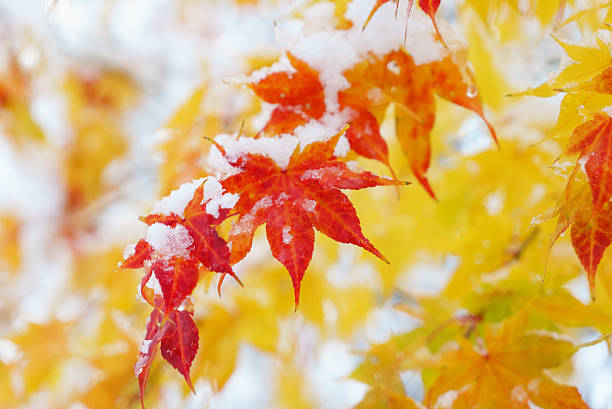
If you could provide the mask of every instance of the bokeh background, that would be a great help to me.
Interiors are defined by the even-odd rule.
[[[136,296],[141,272],[116,269],[126,245],[144,235],[145,226],[137,217],[147,214],[154,202],[184,182],[206,174],[207,136],[238,131],[247,117],[246,129],[257,129],[265,118],[256,116],[262,107],[253,95],[230,79],[271,63],[284,51],[285,39],[301,32],[327,29],[328,21],[309,18],[328,6],[323,1],[221,0],[0,0],[0,409],[33,408],[138,408],[138,387],[133,371],[149,307]],[[458,15],[462,1],[444,1],[440,13],[474,48],[471,55],[480,89],[504,146],[501,154],[493,147],[481,121],[463,110],[441,102],[434,137],[435,158],[430,174],[440,193],[440,203],[434,203],[416,185],[400,195],[380,189],[352,194],[367,236],[393,263],[383,267],[359,249],[338,245],[318,234],[314,260],[303,285],[300,309],[293,313],[293,294],[287,274],[272,259],[263,240],[256,241],[253,253],[238,268],[246,289],[227,281],[220,300],[215,291],[217,276],[206,276],[194,294],[201,343],[192,374],[197,395],[190,394],[181,377],[167,365],[154,364],[145,401],[150,408],[351,408],[362,399],[369,386],[349,377],[363,359],[360,352],[418,325],[418,320],[394,307],[411,301],[410,295],[434,295],[441,291],[462,260],[458,248],[477,261],[512,244],[517,228],[548,209],[563,183],[556,174],[564,170],[549,168],[560,148],[553,143],[541,143],[536,151],[527,149],[545,137],[556,121],[560,99],[509,99],[504,95],[541,83],[562,59],[561,49],[534,16],[524,15],[522,24],[515,24],[508,13],[506,24],[493,31],[473,13]],[[578,387],[593,409],[612,409],[612,361],[604,343],[580,350],[574,358],[574,369],[561,374]],[[586,282],[566,242],[561,244],[556,256],[567,265],[567,289],[579,300],[589,303]],[[512,187],[517,175],[499,164],[504,160],[520,161],[532,174],[528,187]],[[410,396],[422,399],[423,387],[418,373],[406,370],[401,379]],[[410,180],[410,171],[391,137],[391,161],[400,176]],[[495,231],[472,239],[456,232]],[[563,34],[577,39],[579,31],[569,26]],[[365,161],[365,167],[385,173],[385,168]],[[588,330],[576,335],[586,340],[595,338]]]

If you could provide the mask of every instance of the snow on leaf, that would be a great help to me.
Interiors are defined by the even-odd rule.
[[[226,218],[230,210],[222,207],[217,208],[217,216],[212,215],[207,212],[207,205],[208,201],[202,202],[204,198],[204,187],[202,183],[195,190],[192,198],[184,209],[184,218],[172,212],[168,216],[154,214],[141,219],[152,227],[159,223],[172,227],[179,225],[186,229],[193,240],[193,244],[190,248],[190,255],[203,264],[208,270],[230,275],[237,279],[231,267],[229,259],[229,250],[226,243],[218,234],[214,226],[218,224]]]
[[[141,219],[149,226],[146,238],[139,241],[123,264],[123,268],[147,268],[140,285],[140,294],[154,308],[147,326],[147,331],[135,369],[139,382],[141,403],[144,408],[143,395],[151,365],[160,342],[163,357],[184,376],[189,385],[193,389],[189,375],[189,369],[198,348],[198,332],[191,316],[193,308],[184,308],[199,279],[200,268],[231,275],[240,282],[233,272],[230,262],[230,253],[226,242],[217,233],[216,226],[228,217],[230,209],[238,199],[237,195],[225,193],[216,179],[208,178],[186,184],[158,203],[154,209],[155,213]],[[191,199],[185,199],[191,193]]]
[[[163,315],[158,309],[154,309],[151,314],[147,323],[145,336],[139,354],[137,363],[135,365],[135,374],[138,379],[140,400],[142,408],[144,409],[144,404],[143,397],[149,375],[151,365],[159,348],[159,344],[167,330],[167,326],[161,326]]]

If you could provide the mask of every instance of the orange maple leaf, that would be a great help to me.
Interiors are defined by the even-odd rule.
[[[404,51],[394,51],[386,55],[361,62],[346,72],[345,76],[351,85],[348,89],[340,92],[339,99],[343,105],[362,113],[371,112],[380,119],[389,103],[396,103],[396,133],[414,175],[427,192],[435,199],[435,194],[426,176],[431,157],[430,134],[435,122],[435,104],[434,93],[452,102],[475,112],[484,120],[495,142],[497,143],[495,132],[484,116],[482,104],[475,90],[473,79],[468,69],[455,62],[452,56],[448,56],[442,60],[420,65],[415,64],[413,58]],[[360,132],[361,128],[356,128],[353,132]],[[377,146],[377,143],[370,143],[369,146]]]
[[[494,331],[489,327],[485,327],[484,346],[473,345],[467,339],[460,339],[458,347],[445,353],[441,360],[441,373],[426,394],[425,403],[428,408],[472,409],[531,408],[529,401],[540,407],[555,409],[588,409],[576,388],[559,384],[551,379],[543,370],[559,365],[571,357],[578,348],[572,343],[544,333],[526,333],[526,314],[520,313],[506,321],[498,331]]]

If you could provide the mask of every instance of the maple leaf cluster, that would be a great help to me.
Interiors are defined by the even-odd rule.
[[[396,50],[382,56],[372,56],[344,72],[343,76],[349,83],[348,87],[338,92],[337,97],[341,112],[346,115],[349,125],[346,136],[352,150],[361,156],[381,162],[390,168],[387,143],[380,134],[380,124],[386,108],[391,103],[396,104],[396,133],[415,177],[430,195],[435,199],[435,194],[426,176],[431,157],[430,134],[435,122],[435,94],[456,104],[472,110],[482,117],[496,142],[495,132],[485,118],[482,104],[469,69],[458,53],[449,55],[440,61],[417,65],[405,50]],[[290,54],[286,55],[296,72],[274,72],[261,79],[249,83],[250,88],[263,100],[276,105],[262,132],[271,135],[290,132],[312,120],[319,120],[330,108],[325,103],[324,89],[316,71],[303,61]]]
[[[495,141],[495,133],[484,117],[483,108],[470,72],[459,53],[453,52],[440,61],[417,65],[406,51],[399,49],[380,56],[372,55],[340,74],[349,84],[332,96],[338,106],[330,105],[326,97],[326,85],[320,78],[319,72],[289,52],[285,53],[292,70],[275,70],[246,83],[257,96],[274,107],[267,122],[251,141],[276,140],[326,116],[341,117],[349,123],[334,135],[319,135],[320,140],[296,145],[287,163],[280,163],[264,152],[244,150],[237,153],[227,150],[219,140],[211,140],[217,152],[233,170],[219,181],[222,190],[238,199],[232,205],[206,212],[213,198],[204,199],[204,185],[199,186],[182,214],[167,211],[142,218],[154,230],[164,226],[175,235],[182,234],[188,245],[185,249],[168,253],[143,239],[138,242],[132,255],[123,262],[122,268],[145,268],[146,273],[141,285],[142,296],[153,308],[136,368],[142,398],[151,364],[160,345],[163,357],[184,376],[190,386],[189,370],[198,348],[198,335],[189,298],[198,281],[201,269],[222,273],[218,286],[219,294],[224,277],[229,274],[239,281],[231,267],[249,254],[256,229],[265,223],[267,238],[272,254],[289,272],[292,281],[296,308],[299,302],[301,283],[313,254],[315,229],[338,242],[353,244],[388,262],[363,234],[355,208],[341,189],[360,189],[376,186],[405,184],[395,179],[382,178],[340,159],[337,150],[345,137],[351,149],[361,156],[384,163],[395,177],[389,162],[388,147],[380,132],[380,123],[386,107],[393,102],[399,107],[396,117],[397,134],[415,176],[430,195],[436,197],[425,174],[430,164],[430,134],[435,121],[435,94],[475,112],[485,120]],[[226,243],[215,228],[230,216],[235,216]],[[434,15],[439,3],[419,2],[435,24]],[[160,284],[161,295],[146,285],[152,278]],[[239,145],[245,139],[239,134],[234,142]]]
[[[143,296],[155,309],[150,318],[145,339],[147,347],[141,354],[137,370],[142,392],[157,343],[161,343],[163,356],[189,380],[188,372],[197,348],[197,341],[189,346],[175,340],[174,348],[184,348],[178,356],[163,352],[170,350],[170,339],[176,332],[168,329],[180,316],[186,332],[193,335],[195,326],[190,314],[177,309],[195,287],[200,266],[223,274],[219,282],[219,290],[226,274],[234,275],[231,266],[244,258],[250,250],[256,229],[265,223],[267,237],[273,256],[286,267],[292,279],[296,308],[299,302],[301,282],[314,252],[314,228],[339,242],[360,246],[386,262],[385,258],[364,236],[354,207],[340,189],[361,189],[375,186],[404,184],[396,180],[378,177],[338,159],[335,151],[341,138],[346,138],[352,150],[361,156],[382,162],[394,173],[389,162],[387,145],[380,133],[381,114],[391,102],[400,107],[396,120],[398,136],[415,176],[431,196],[435,195],[425,175],[430,163],[430,135],[435,119],[434,93],[474,111],[484,119],[483,108],[474,86],[473,79],[465,63],[458,63],[459,54],[452,54],[440,61],[417,65],[406,51],[398,50],[379,57],[371,56],[342,74],[349,84],[336,94],[339,110],[326,104],[326,90],[318,72],[307,63],[288,52],[286,56],[293,71],[274,71],[247,84],[262,101],[275,105],[268,121],[258,133],[256,139],[274,139],[283,134],[291,134],[299,127],[321,119],[326,115],[345,115],[349,126],[326,140],[296,146],[286,166],[281,166],[265,154],[245,152],[235,157],[228,155],[222,145],[213,140],[215,147],[236,173],[220,180],[223,190],[240,196],[230,212],[236,216],[226,243],[213,228],[229,216],[230,208],[213,218],[205,212],[201,186],[182,216],[171,214],[163,217],[152,215],[142,219],[148,224],[161,223],[172,228],[184,227],[195,243],[187,258],[158,259],[149,244],[142,239],[136,247],[136,253],[124,262],[123,268],[139,268],[147,265],[148,272],[143,282],[142,288],[153,274],[161,285],[163,296],[159,301],[152,295]],[[420,2],[433,20],[437,5]],[[487,123],[494,139],[495,135],[491,126]]]
[[[246,256],[250,249],[256,229],[265,222],[267,238],[273,255],[287,268],[293,281],[296,307],[299,302],[300,284],[311,259],[314,247],[314,231],[313,227],[339,242],[355,244],[386,260],[363,235],[356,212],[350,201],[339,189],[359,189],[375,186],[405,184],[400,181],[379,177],[369,172],[353,168],[333,155],[341,132],[327,141],[308,144],[303,151],[295,150],[284,170],[266,155],[247,153],[227,162],[241,171],[220,181],[221,186],[230,196],[240,195],[234,205],[214,208],[215,215],[211,215],[210,205],[213,198],[205,199],[203,182],[197,189],[181,215],[166,209],[165,214],[152,214],[141,219],[152,228],[169,228],[168,242],[156,248],[143,238],[137,243],[132,254],[122,264],[122,268],[145,268],[146,274],[141,283],[141,295],[154,309],[149,319],[143,345],[136,368],[142,396],[147,380],[150,367],[160,344],[162,356],[183,375],[190,386],[189,369],[198,349],[198,334],[189,297],[196,286],[202,269],[222,273],[218,289],[227,273],[240,282],[231,266]],[[238,215],[232,226],[227,242],[219,236],[216,227],[231,215]],[[162,290],[160,295],[147,285],[154,276]],[[172,243],[174,234],[183,235],[182,243]],[[220,151],[225,152],[221,145],[217,145]],[[186,248],[173,248],[182,245]]]
[[[142,219],[148,225],[177,233],[185,239],[188,247],[167,249],[162,245],[180,247],[181,243],[163,243],[156,248],[143,238],[136,245],[132,254],[122,263],[121,268],[145,268],[146,273],[141,283],[141,295],[154,309],[151,313],[146,329],[145,337],[135,368],[141,392],[141,402],[152,362],[160,345],[162,357],[181,373],[189,385],[193,389],[189,374],[190,367],[198,349],[198,331],[193,318],[193,307],[189,298],[198,282],[201,268],[225,274],[229,274],[237,279],[229,262],[229,250],[227,244],[218,234],[215,228],[228,214],[228,209],[218,209],[218,216],[213,216],[208,213],[206,208],[209,201],[203,203],[204,193],[204,182],[197,189],[181,215],[174,212],[167,214],[152,214]],[[156,279],[162,294],[157,294],[154,288],[146,286],[151,279]]]
[[[141,116],[150,121],[147,107],[168,94],[149,91],[151,80],[136,66],[91,67],[84,60],[52,56],[36,28],[10,46],[0,73],[0,131],[4,197],[0,201],[0,256],[3,310],[10,317],[0,339],[0,407],[72,406],[132,408],[146,403],[185,406],[223,390],[222,400],[243,392],[233,378],[238,368],[265,374],[265,380],[250,379],[278,407],[325,407],[329,384],[338,396],[355,398],[353,379],[368,389],[355,409],[573,408],[601,407],[601,380],[593,370],[607,357],[612,329],[612,283],[606,251],[612,242],[612,67],[612,9],[607,2],[568,0],[465,0],[458,2],[391,0],[307,0],[291,6],[288,16],[274,1],[232,0],[225,2],[176,2],[177,14],[161,22],[164,33],[197,29],[197,40],[179,53],[197,46],[205,66],[197,80],[203,80],[153,138],[164,163],[138,151]],[[132,188],[132,177],[151,179],[140,162],[157,168],[162,198],[142,220],[147,234],[124,252],[119,275],[115,266],[133,226],[123,223],[116,204],[142,208],[144,191]],[[252,27],[266,34],[273,24],[257,16],[258,24],[200,26],[214,21],[240,21],[266,9],[289,19],[290,35],[283,55],[251,54]],[[507,97],[520,80],[535,81],[559,50],[548,46],[548,30],[569,57],[544,85],[522,94],[546,97],[564,93],[558,124],[546,99]],[[232,54],[232,65],[207,46],[229,35],[249,45],[248,55]],[[159,354],[199,397],[183,396],[154,366]],[[485,102],[495,111],[496,129],[504,139],[502,149],[486,149],[480,137],[498,140],[482,109]],[[216,75],[233,73],[237,63],[253,73],[228,82],[246,86],[234,90]],[[248,287],[223,294],[224,303],[207,294],[214,279],[219,295],[226,280]],[[333,366],[330,380],[328,355],[349,354],[355,367]],[[152,62],[161,67],[182,66],[174,54],[159,53]],[[441,5],[465,35],[470,51],[438,12]],[[242,360],[246,345],[248,353],[273,361],[274,369]],[[398,191],[412,175],[426,194]],[[583,299],[580,276],[585,269],[593,301]],[[586,42],[575,44],[558,38],[582,31]],[[360,168],[373,163],[391,178]],[[132,330],[148,316],[142,337]],[[470,139],[455,143],[456,128]],[[392,185],[368,195],[361,189]],[[154,86],[175,87],[174,78]],[[285,21],[277,20],[276,31],[283,34]],[[39,195],[21,185],[41,186]],[[52,200],[31,200],[53,192]],[[577,13],[562,21],[564,9]],[[135,369],[124,364],[137,356]],[[552,246],[564,239],[571,247]],[[109,1],[108,18],[116,13]]]
[[[496,144],[498,139],[487,119],[464,50],[449,49],[441,37],[435,17],[440,1],[419,1],[419,6],[430,18],[445,52],[440,59],[418,64],[404,47],[379,54],[371,52],[338,74],[346,84],[336,89],[308,60],[288,51],[284,57],[289,64],[254,74],[244,82],[263,102],[273,105],[269,118],[253,137],[223,135],[211,140],[213,154],[226,165],[218,181],[210,177],[196,187],[182,211],[161,210],[141,219],[150,227],[146,239],[140,240],[122,268],[145,268],[140,294],[153,307],[136,367],[142,401],[152,361],[160,348],[162,357],[183,375],[191,389],[190,369],[199,347],[199,337],[190,297],[203,271],[219,272],[218,292],[227,274],[240,282],[232,267],[249,254],[257,229],[265,224],[265,233],[273,257],[285,267],[291,277],[297,309],[302,281],[313,256],[315,229],[338,242],[356,245],[389,262],[364,235],[355,208],[342,190],[406,184],[397,180],[389,160],[389,148],[379,129],[388,106],[395,105],[395,132],[414,176],[433,199],[437,197],[426,175],[431,161],[431,134],[436,118],[436,96],[473,111],[483,120]],[[554,402],[554,407],[586,407],[576,389],[557,384],[542,371],[568,359],[578,349],[546,335],[524,336],[527,326],[518,315],[505,321],[496,331],[488,324],[480,326],[483,316],[475,315],[459,323],[484,332],[475,343],[458,336],[458,346],[428,362],[438,371],[426,394],[424,404],[429,408],[444,407],[452,394],[452,407],[497,407],[500,401],[512,402],[513,407],[527,407],[528,403]],[[565,198],[558,207],[559,223],[555,238],[570,227],[572,242],[588,273],[593,293],[595,272],[605,249],[612,242],[610,162],[612,158],[612,122],[607,114],[601,112],[574,129],[564,155],[578,157],[567,187]],[[394,179],[378,176],[342,159],[344,142],[357,155],[380,162],[389,168]],[[418,407],[412,400],[377,382],[373,393],[382,393],[391,407]],[[329,126],[312,140],[300,139],[305,129],[312,133],[313,125],[329,122],[329,117],[342,120],[347,126],[332,133]],[[566,92],[606,92],[606,70],[587,84]],[[284,158],[266,149],[275,144],[286,146]],[[218,184],[217,196],[205,194],[208,181]],[[218,227],[227,220],[231,226],[226,238],[221,237]],[[533,362],[516,364],[520,355],[533,355]],[[382,5],[389,1],[377,1],[364,26]],[[156,231],[168,235],[160,241]],[[545,355],[548,349],[555,349],[555,354]]]

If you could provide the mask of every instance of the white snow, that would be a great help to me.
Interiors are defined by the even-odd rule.
[[[223,188],[217,179],[212,177],[208,177],[205,181],[203,187],[203,199],[202,203],[204,203],[208,200],[221,195],[223,192]]]
[[[517,385],[511,390],[511,394],[512,398],[516,401],[525,403],[528,399],[528,395],[523,386],[521,385]]]
[[[244,215],[237,221],[232,224],[230,235],[236,235],[244,233],[252,230],[256,214],[262,209],[270,207],[274,204],[270,196],[266,196],[255,203],[255,204],[248,214]]]
[[[140,352],[143,354],[147,354],[149,353],[149,349],[152,342],[152,340],[144,339],[142,342],[140,349]]]
[[[156,275],[152,274],[146,284],[145,287],[149,288],[153,290],[154,294],[162,294],[162,291],[161,286],[158,280],[155,276]],[[141,291],[139,291],[140,295]]]
[[[135,252],[136,244],[128,244],[125,248],[123,254],[123,259],[125,260],[132,256]]]
[[[205,182],[203,188],[204,192],[202,204],[206,203],[206,212],[215,217],[219,217],[219,208],[229,209],[233,207],[241,196],[237,194],[223,193],[224,189],[217,179],[213,177],[208,177]]]
[[[284,204],[286,200],[290,198],[291,197],[287,194],[283,192],[276,197],[275,204],[276,206],[280,206]]]
[[[187,257],[189,254],[189,248],[193,245],[193,240],[188,231],[184,226],[178,225],[171,227],[161,223],[154,223],[148,229],[146,237],[146,241],[163,257]]]
[[[242,75],[231,78],[227,80],[228,83],[233,84],[249,84],[247,83],[255,84],[265,78],[269,75],[275,73],[284,72],[290,74],[295,73],[296,71],[290,62],[286,55],[282,55],[276,62],[269,66],[261,68],[253,72],[248,76]]]
[[[155,203],[152,210],[152,214],[169,215],[172,213],[182,216],[186,205],[191,201],[196,190],[203,182],[203,198],[201,204],[206,204],[206,212],[214,217],[218,217],[220,208],[228,209],[234,206],[240,196],[235,194],[223,193],[223,187],[215,177],[209,176],[209,177],[197,179],[190,182],[185,183],[165,197]]]
[[[257,139],[249,137],[239,137],[236,135],[220,134],[214,139],[222,146],[226,153],[225,157],[230,162],[234,162],[247,153],[264,155],[274,160],[281,169],[285,169],[288,165],[291,155],[298,145],[298,137],[294,135],[284,134],[274,138],[261,138]],[[218,170],[223,170],[227,166],[221,163],[219,167],[219,165],[214,156],[211,158],[209,154],[209,165]],[[215,150],[218,151],[215,147],[211,152]]]
[[[219,208],[227,209],[231,209],[236,203],[240,197],[240,194],[235,194],[225,193],[225,194],[211,199],[206,205],[206,212],[211,215],[215,217],[219,217]]]
[[[360,173],[364,171],[364,169],[360,166],[358,162],[354,161],[349,161],[345,163],[346,165],[349,169],[350,170],[354,172]]]
[[[284,245],[285,244],[290,244],[293,239],[293,237],[291,233],[290,234],[291,229],[290,226],[284,226],[282,230],[282,236]]]
[[[315,180],[320,179],[322,175],[322,171],[319,169],[310,169],[306,171],[301,174],[300,179],[304,181],[306,180],[310,180],[314,179]]]
[[[314,212],[315,208],[316,208],[317,202],[313,200],[307,199],[305,199],[302,204],[303,209],[307,211],[308,212]]]
[[[195,190],[203,183],[205,179],[201,178],[183,184],[177,189],[173,191],[167,196],[155,203],[152,210],[152,214],[169,215],[172,213],[182,216],[185,208],[189,202],[193,197]]]
[[[345,157],[348,153],[350,150],[350,145],[348,139],[343,134],[339,139],[334,151],[334,156],[339,157]]]
[[[348,113],[333,111],[332,113],[327,113],[318,120],[311,120],[305,124],[297,127],[294,131],[294,133],[299,139],[300,146],[302,150],[309,144],[316,141],[324,141],[328,140],[342,130],[342,129],[349,121]]]

